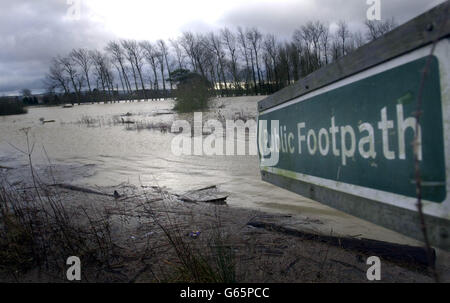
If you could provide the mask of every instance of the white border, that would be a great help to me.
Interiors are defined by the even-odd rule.
[[[450,76],[450,38],[440,40],[437,44],[434,55],[438,58],[442,99],[442,106],[444,141],[444,148],[446,171],[446,187],[447,195],[443,203],[439,203],[423,200],[423,210],[425,214],[447,219],[450,219]],[[417,199],[384,191],[369,188],[303,174],[272,167],[265,167],[261,166],[261,170],[280,175],[291,176],[295,179],[312,184],[363,197],[410,210],[417,211]],[[362,72],[339,81],[328,86],[299,97],[287,102],[261,112],[260,115],[266,114],[283,108],[309,99],[313,97],[344,86],[402,65],[429,55],[431,51],[432,45],[428,45],[404,55],[381,64]]]

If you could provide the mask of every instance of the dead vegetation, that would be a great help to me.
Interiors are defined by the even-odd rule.
[[[57,194],[51,194],[43,187],[26,190],[16,189],[3,181],[0,186],[0,270],[15,280],[20,281],[20,275],[36,268],[42,273],[62,278],[63,269],[67,257],[74,255],[86,260],[88,264],[97,268],[103,268],[112,262],[113,248],[110,231],[110,219],[103,213],[93,208],[89,209],[82,207],[75,210],[73,205],[64,205],[64,200]]]
[[[273,220],[282,219],[286,216],[270,215],[254,211],[195,201],[184,202],[179,198],[184,195],[175,195],[158,186],[141,189],[124,184],[114,188],[121,194],[115,197],[111,195],[113,188],[105,188],[98,193],[78,191],[78,187],[58,187],[41,185],[27,189],[14,188],[2,183],[0,197],[1,204],[0,233],[0,277],[2,281],[56,281],[61,282],[66,281],[66,259],[70,256],[79,256],[82,263],[82,282],[191,282],[195,283],[236,282],[366,282],[366,261],[368,255],[315,241],[253,227],[248,222],[269,217]],[[383,281],[429,282],[433,280],[425,273],[383,260]]]
[[[126,130],[132,131],[155,130],[164,133],[170,132],[172,123],[171,122],[155,121],[150,121],[143,119],[139,119],[131,118],[132,114],[128,113],[123,115],[115,115],[111,117],[107,117],[99,116],[95,117],[87,115],[84,115],[79,119],[72,124],[81,125],[91,128],[97,128],[117,126],[125,126]],[[153,115],[158,116],[172,113],[156,113]],[[63,121],[62,124],[66,124]]]

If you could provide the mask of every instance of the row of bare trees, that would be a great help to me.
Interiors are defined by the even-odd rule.
[[[256,28],[237,28],[233,31],[227,28],[206,34],[186,32],[176,39],[160,40],[155,42],[130,40],[110,41],[103,50],[74,49],[68,56],[53,58],[47,77],[47,86],[51,91],[58,92],[71,97],[71,103],[128,100],[145,100],[171,97],[176,86],[172,81],[171,74],[177,70],[188,70],[196,72],[210,81],[212,90],[219,96],[228,96],[262,94],[269,94],[348,54],[366,43],[378,38],[395,27],[394,19],[385,21],[366,21],[366,32],[351,32],[346,22],[340,21],[331,32],[329,24],[318,21],[306,23],[295,30],[290,41],[282,41],[272,34],[265,34]]]

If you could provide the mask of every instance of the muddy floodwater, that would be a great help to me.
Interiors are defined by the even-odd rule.
[[[222,190],[230,194],[228,201],[229,207],[244,207],[279,213],[287,213],[317,219],[318,223],[307,227],[314,230],[329,233],[366,237],[402,243],[417,244],[414,240],[346,214],[261,181],[257,156],[175,156],[171,150],[171,142],[175,135],[165,130],[165,125],[171,125],[174,120],[189,119],[189,115],[178,115],[172,112],[173,100],[160,101],[82,105],[71,108],[53,107],[41,107],[29,108],[28,114],[4,117],[0,117],[0,166],[14,169],[2,169],[11,183],[19,182],[26,172],[27,156],[20,151],[27,151],[27,142],[24,129],[29,129],[28,134],[30,147],[33,147],[32,160],[38,172],[45,174],[50,166],[53,170],[53,176],[59,181],[77,185],[100,186],[113,186],[127,182],[135,185],[150,186],[158,185],[174,192],[182,192],[211,185],[219,185]],[[264,97],[216,98],[209,113],[204,113],[204,119],[220,116],[229,119],[237,116],[256,117],[257,101]],[[256,140],[255,135],[251,133],[248,140]]]

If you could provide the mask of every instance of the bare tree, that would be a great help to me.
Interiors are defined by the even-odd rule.
[[[393,18],[382,21],[375,21],[367,20],[365,23],[366,26],[368,31],[367,34],[367,38],[370,42],[371,41],[375,40],[394,29],[397,25],[394,18]]]
[[[112,89],[113,91],[112,74],[110,68],[110,64],[108,58],[103,54],[97,50],[90,53],[97,77],[97,83],[100,82],[102,86],[102,90],[103,94],[107,91],[111,102],[113,98]],[[101,100],[96,100],[99,101]]]
[[[69,80],[67,76],[65,75],[64,70],[60,62],[55,58],[51,61],[50,69],[49,67],[49,72],[46,77],[46,86],[47,84],[49,90],[52,91],[56,88],[59,88],[64,91],[65,95],[70,93],[69,84]]]
[[[284,84],[289,85],[291,82],[291,75],[293,72],[291,73],[291,69],[293,69],[295,62],[292,61],[291,50],[292,45],[291,44],[286,42],[284,45],[279,45],[278,47],[279,69],[280,77],[280,81],[286,83]]]
[[[301,78],[304,74],[305,69],[304,55],[306,47],[306,43],[303,39],[303,35],[301,30],[299,29],[298,29],[294,31],[292,39],[292,46],[293,46],[292,50],[297,52],[290,55],[293,56],[297,58],[297,63],[296,67],[297,71],[296,75],[297,79]]]
[[[211,32],[208,36],[208,40],[206,41],[205,46],[216,56],[217,62],[219,66],[219,86],[221,91],[222,89],[222,82],[224,85],[225,89],[225,93],[228,94],[227,80],[225,76],[224,67],[224,59],[225,55],[222,48],[222,42],[219,36],[218,37],[215,33]]]
[[[259,64],[259,62],[258,53],[261,47],[262,35],[260,31],[256,28],[252,28],[246,32],[246,37],[251,47],[251,56],[252,58],[254,54],[254,59],[257,71],[258,81],[259,87],[261,91],[262,80],[261,82],[261,70]],[[252,62],[253,64],[253,59]]]
[[[114,41],[110,41],[105,49],[111,54],[113,61],[117,63],[120,68],[119,75],[121,72],[127,93],[130,95],[132,94],[132,90],[131,85],[126,72],[124,55],[124,51],[120,44]]]
[[[353,33],[352,37],[353,37],[354,46],[356,49],[361,47],[362,46],[366,43],[366,40],[365,40],[361,31],[356,31],[358,32]]]
[[[231,73],[233,77],[234,85],[235,89],[239,85],[238,66],[237,60],[238,58],[237,53],[236,38],[234,34],[227,28],[224,28],[221,32],[222,37],[223,41],[227,48],[230,57],[230,61]]]
[[[109,94],[110,95],[110,99],[112,102],[115,98],[114,97],[114,78],[111,66],[111,62],[110,58],[105,55],[102,57],[104,58],[103,65],[104,63],[103,68],[107,85]]]
[[[157,58],[160,69],[161,76],[163,87],[164,96],[166,97],[167,96],[167,92],[166,87],[164,69],[165,71],[164,65],[165,67],[164,60],[164,55],[160,52],[159,51],[155,54],[157,55],[156,58]]]
[[[153,81],[154,86],[153,89],[157,91],[159,90],[159,83],[157,71],[158,71],[158,59],[159,54],[157,50],[151,42],[147,41],[144,41],[140,43],[145,58],[150,65],[152,69],[154,78]]]
[[[330,37],[329,26],[327,25],[322,25],[320,40],[321,47],[323,51],[323,55],[325,60],[325,65],[329,64],[329,55],[330,41]]]
[[[184,69],[184,60],[185,56],[184,56],[182,48],[178,40],[169,39],[170,43],[175,51],[175,53],[177,58],[178,68],[181,69],[179,70]]]
[[[99,82],[101,83],[102,87],[102,93],[103,95],[106,89],[105,84],[105,79],[103,69],[103,55],[97,50],[95,50],[90,52],[90,56],[92,60],[95,72],[97,85],[97,89],[98,91]],[[101,101],[97,97],[97,102]]]
[[[206,78],[204,64],[206,56],[205,51],[205,42],[204,44],[205,38],[199,34],[195,35],[191,32],[184,32],[180,40],[180,44],[183,48],[190,59],[194,71],[199,71],[202,76]]]
[[[298,48],[296,44],[297,43],[291,42],[286,44],[286,48],[288,53],[289,59],[290,64],[289,65],[292,71],[292,76],[294,81],[297,81],[300,77],[300,56],[301,52]]]
[[[310,53],[312,54],[311,59],[311,63],[314,67],[314,69],[318,68],[320,65],[321,52],[320,45],[320,41],[324,31],[326,27],[322,23],[318,21],[314,22],[311,21],[306,24],[307,25],[302,27],[303,34],[305,40],[312,49]]]
[[[73,61],[78,64],[83,72],[88,85],[89,93],[91,93],[92,92],[91,87],[89,75],[90,69],[92,65],[91,58],[90,58],[88,50],[79,48],[81,49],[74,49],[71,53],[70,55]]]
[[[216,88],[218,83],[220,83],[220,78],[218,81],[218,74],[219,74],[218,70],[218,66],[217,57],[211,52],[207,52],[206,51],[204,61],[205,59],[205,67],[209,76],[209,80],[210,80],[214,89]]]
[[[341,20],[340,22],[339,20],[338,26],[337,35],[341,41],[342,52],[342,56],[345,56],[346,54],[346,49],[347,45],[346,43],[347,39],[349,39],[351,35],[346,22]]]
[[[240,50],[242,54],[244,57],[246,64],[245,77],[246,75],[246,86],[248,89],[250,80],[249,77],[250,66],[249,59],[249,52],[247,44],[247,40],[244,32],[242,28],[238,26],[238,32],[237,39],[239,43]],[[254,71],[253,73],[253,78],[255,86],[255,90],[256,88],[256,81],[254,77]]]
[[[169,50],[164,40],[159,39],[157,43],[159,48],[159,51],[163,58],[169,77],[170,88],[171,90],[173,89],[173,85],[172,80],[170,76],[171,72],[170,66],[168,58],[169,54]],[[163,83],[165,83],[165,79],[163,74]],[[166,90],[165,88],[165,84],[164,86],[164,90]]]
[[[146,94],[145,87],[142,75],[143,56],[140,48],[138,43],[134,40],[123,40],[121,43],[127,53],[127,58],[129,61],[132,67],[135,80],[136,90],[139,91],[138,87],[136,74],[136,70],[140,79],[144,99],[147,100],[147,96]]]
[[[57,57],[57,61],[59,61],[64,72],[66,73],[70,80],[74,89],[77,99],[78,104],[82,103],[81,102],[81,98],[80,93],[82,82],[84,81],[84,77],[80,75],[80,74],[76,69],[75,64],[71,57]]]
[[[30,89],[24,88],[25,89],[21,89],[21,92],[20,90],[22,96],[25,97],[32,97],[32,93]]]
[[[278,84],[280,79],[279,78],[277,71],[277,63],[278,65],[277,58],[277,52],[278,44],[273,34],[267,34],[264,40],[264,48],[266,55],[266,73],[271,74],[269,73],[273,73],[273,77],[272,82],[274,80],[276,84]]]
[[[331,53],[333,61],[335,61],[341,57],[342,57],[342,50],[340,38],[336,35],[335,36],[334,34],[333,39],[331,46]]]
[[[197,70],[197,62],[195,53],[196,43],[194,34],[191,32],[183,32],[182,36],[180,37],[179,42],[186,54],[189,58],[191,63],[192,68],[194,71]]]
[[[116,68],[118,76],[119,76],[120,84],[121,82],[122,91],[126,92],[127,90],[127,88],[125,84],[124,83],[120,66],[117,61],[111,61],[112,65]],[[117,90],[118,92],[118,89]]]

